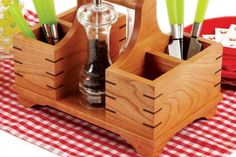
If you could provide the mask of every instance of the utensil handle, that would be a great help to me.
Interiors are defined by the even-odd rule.
[[[172,25],[177,24],[177,15],[176,12],[177,14],[176,5],[177,7],[176,2],[178,1],[174,0],[166,0],[167,9],[169,18],[169,23]]]
[[[177,24],[183,24],[184,22],[184,2],[186,1],[182,0],[177,0],[176,3],[177,17]]]
[[[199,0],[198,3],[197,9],[195,17],[195,21],[194,22],[202,23],[204,19],[206,12],[208,6],[209,0]]]

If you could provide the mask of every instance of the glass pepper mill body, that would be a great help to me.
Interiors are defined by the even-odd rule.
[[[87,107],[92,108],[105,108],[105,69],[110,66],[111,62],[110,55],[110,31],[112,24],[116,22],[118,17],[117,14],[112,5],[105,3],[100,0],[95,0],[91,3],[81,6],[77,13],[77,17],[79,21],[85,28],[87,36],[88,44],[88,57],[87,61],[84,65],[80,73],[80,81],[79,86],[81,93],[80,101]]]

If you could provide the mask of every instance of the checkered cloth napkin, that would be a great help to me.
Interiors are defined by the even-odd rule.
[[[12,59],[1,60],[0,83],[0,129],[1,129],[22,139],[52,152],[63,157],[119,157],[136,157],[140,156],[133,148],[117,135],[108,131],[69,115],[49,107],[37,107],[25,109],[17,102],[17,95],[12,88],[12,84],[14,83],[14,67]],[[219,103],[216,116],[209,121],[201,120],[191,124],[173,137],[166,146],[161,156],[165,157],[184,156],[194,157],[192,156],[207,157],[205,156],[218,157],[227,156],[236,150],[236,91],[223,89],[223,101]],[[36,17],[32,12],[28,11],[25,17],[30,23],[31,25],[37,22]]]

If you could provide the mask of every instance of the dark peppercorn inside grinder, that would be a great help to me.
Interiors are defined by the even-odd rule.
[[[111,25],[117,21],[117,14],[112,5],[105,3],[100,0],[95,0],[91,3],[81,6],[78,11],[77,16],[79,21],[85,28],[88,40],[88,58],[81,71],[80,76],[80,81],[79,86],[81,93],[80,101],[86,106],[90,108],[104,108],[105,104],[105,70],[111,63],[109,50],[110,38],[110,33]]]

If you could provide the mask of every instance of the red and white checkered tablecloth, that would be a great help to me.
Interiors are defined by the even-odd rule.
[[[135,157],[139,156],[134,149],[117,135],[101,128],[49,107],[37,107],[26,109],[21,106],[17,101],[17,95],[12,88],[12,84],[14,83],[14,69],[12,59],[1,61],[0,82],[0,129],[10,133],[24,140],[64,157],[96,157]],[[173,137],[166,146],[162,155],[163,157],[172,156],[187,156],[191,157],[196,156],[202,157],[203,156],[218,157],[227,156],[236,150],[236,91],[224,89],[223,91],[223,101],[219,103],[216,116],[212,119],[207,121],[203,120],[191,124]],[[37,22],[36,17],[32,12],[26,12],[26,18],[30,23],[31,25]]]

